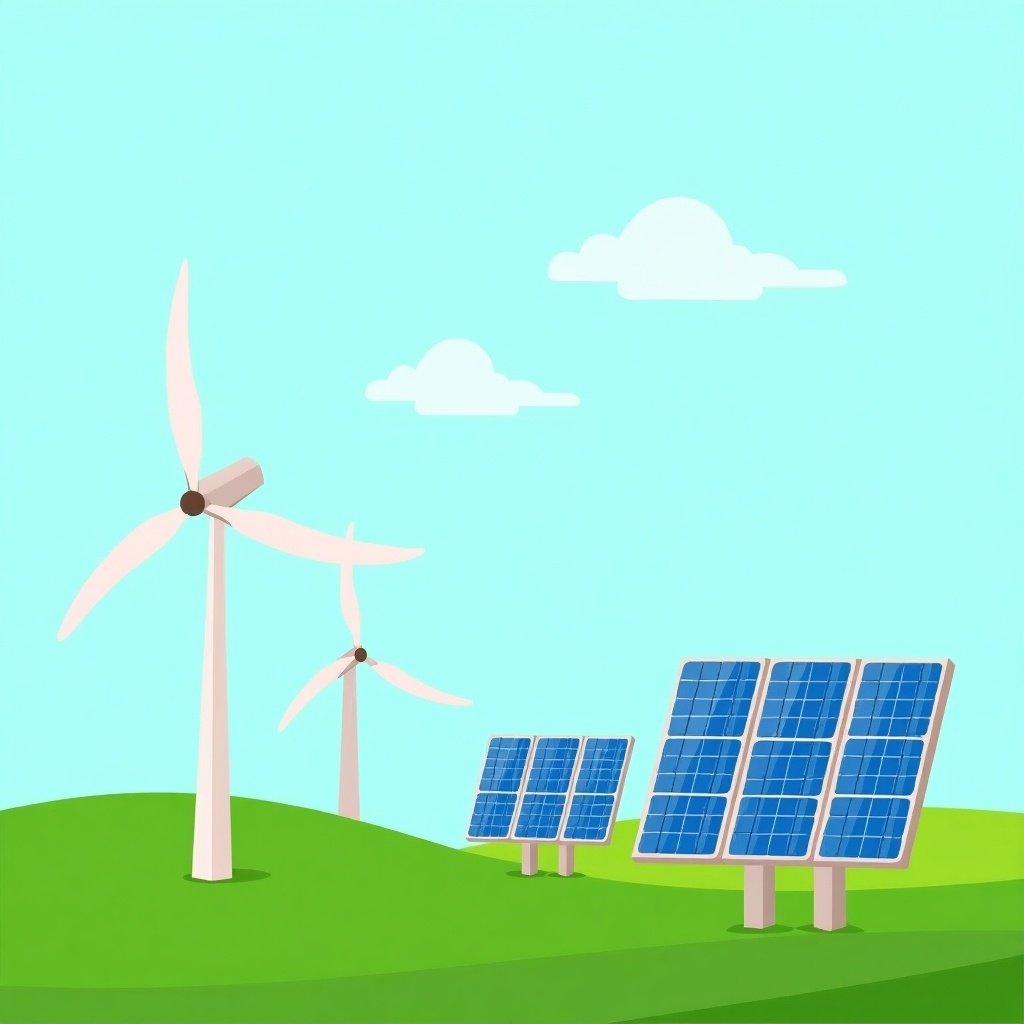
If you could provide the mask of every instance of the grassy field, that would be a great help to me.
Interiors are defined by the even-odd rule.
[[[786,890],[778,896],[778,926],[767,934],[743,931],[741,893],[719,886],[696,888],[594,877],[602,870],[629,879],[627,826],[600,869],[580,854],[578,876],[522,878],[512,864],[306,809],[242,799],[233,800],[236,882],[216,885],[188,881],[192,797],[172,794],[140,794],[61,801],[0,812],[0,1020],[12,1022],[341,1022],[619,1022],[643,1020],[920,1020],[923,990],[948,1015],[930,1020],[1019,1021],[1024,943],[1024,869],[1007,870],[1005,844],[1019,851],[1024,816],[937,811],[925,818],[921,840],[950,814],[959,817],[957,850],[984,850],[982,856],[959,858],[961,884],[941,884],[949,876],[920,849],[909,872],[928,880],[897,889],[855,889],[849,897],[849,929],[832,935],[812,931],[810,894]],[[975,841],[984,827],[1003,837],[999,852]]]

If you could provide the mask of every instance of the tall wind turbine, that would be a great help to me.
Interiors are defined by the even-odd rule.
[[[469,706],[471,701],[436,689],[416,679],[398,667],[371,658],[361,643],[361,615],[354,584],[353,562],[345,559],[341,564],[341,612],[353,640],[353,647],[316,673],[298,693],[287,709],[278,726],[278,732],[283,731],[297,714],[313,697],[339,678],[344,678],[343,687],[338,814],[358,820],[360,816],[356,676],[357,665],[364,663],[388,683],[419,698],[448,705]],[[354,524],[349,524],[345,539],[353,544]]]
[[[200,480],[199,471],[202,441],[201,409],[191,367],[188,336],[188,261],[182,263],[171,306],[166,343],[167,392],[172,434],[188,486],[177,507],[146,520],[126,536],[93,571],[71,604],[57,634],[63,641],[113,586],[172,539],[186,519],[207,515],[211,521],[192,871],[193,878],[215,881],[232,877],[228,757],[227,683],[225,637],[224,524],[253,539],[299,557],[334,563],[381,564],[400,562],[422,555],[422,550],[367,544],[334,537],[265,512],[240,510],[233,507],[264,483],[261,468],[251,458],[242,459]]]

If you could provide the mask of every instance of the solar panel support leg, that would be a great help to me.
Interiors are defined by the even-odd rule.
[[[558,847],[558,872],[560,876],[569,877],[574,873],[574,846],[570,844],[560,844]]]
[[[775,922],[775,868],[771,865],[744,865],[744,927],[760,929],[771,927]]]
[[[521,873],[525,876],[537,874],[538,866],[538,844],[534,843],[521,843]]]
[[[814,927],[821,930],[832,931],[844,928],[846,924],[846,906],[845,867],[814,867]]]

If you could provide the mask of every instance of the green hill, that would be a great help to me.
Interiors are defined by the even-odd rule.
[[[1024,884],[1014,880],[851,893],[847,932],[827,935],[810,930],[810,895],[783,891],[778,900],[779,925],[768,934],[744,932],[738,892],[547,875],[525,879],[509,864],[319,812],[247,799],[233,800],[235,882],[215,885],[188,880],[193,797],[174,794],[140,794],[61,801],[0,812],[0,1020],[30,1024],[35,1021],[157,1022],[444,1021],[619,1022],[741,1004],[772,1005],[818,992],[817,1013],[830,998],[840,1016],[846,989],[883,982],[899,987],[926,973],[955,979],[957,969],[1021,956]],[[1013,986],[986,984],[981,1020],[1013,1019]],[[913,988],[903,1004],[896,994],[875,1019],[912,1020]]]
[[[847,873],[847,888],[854,890],[959,885],[1024,878],[1024,814],[925,807],[922,812],[910,866],[904,870],[874,869],[850,869]],[[575,855],[575,869],[589,877],[656,885],[737,890],[743,888],[742,867],[715,865],[682,865],[638,864],[631,859],[639,821],[634,819],[617,821],[609,846],[578,846]],[[812,891],[812,872],[808,869],[782,868],[777,871],[777,889],[792,891]],[[518,863],[521,849],[517,844],[491,843],[467,847],[467,852]],[[554,871],[556,865],[555,847],[541,848],[540,865]]]

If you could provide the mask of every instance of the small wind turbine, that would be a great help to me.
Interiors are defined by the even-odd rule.
[[[341,612],[355,645],[347,652],[314,674],[289,705],[278,726],[278,732],[283,731],[303,707],[317,694],[339,678],[343,676],[342,722],[338,814],[358,820],[360,816],[356,681],[357,664],[365,663],[387,682],[417,697],[442,704],[468,706],[472,701],[436,689],[416,679],[398,667],[371,658],[360,642],[361,618],[354,585],[353,562],[345,559],[341,564]],[[354,524],[350,524],[345,538],[353,544]]]
[[[239,510],[232,507],[263,484],[262,470],[252,459],[244,458],[200,480],[199,475],[202,438],[201,409],[191,367],[188,337],[188,264],[183,261],[172,301],[166,340],[167,393],[172,433],[188,487],[175,508],[144,521],[123,539],[94,570],[72,602],[57,634],[63,641],[114,585],[170,541],[187,518],[208,514],[211,524],[192,870],[192,877],[212,881],[232,877],[228,759],[228,732],[225,630],[224,529],[226,523],[250,538],[299,557],[334,563],[377,564],[401,562],[422,554],[422,549],[409,549],[362,543],[331,536],[265,512]]]

